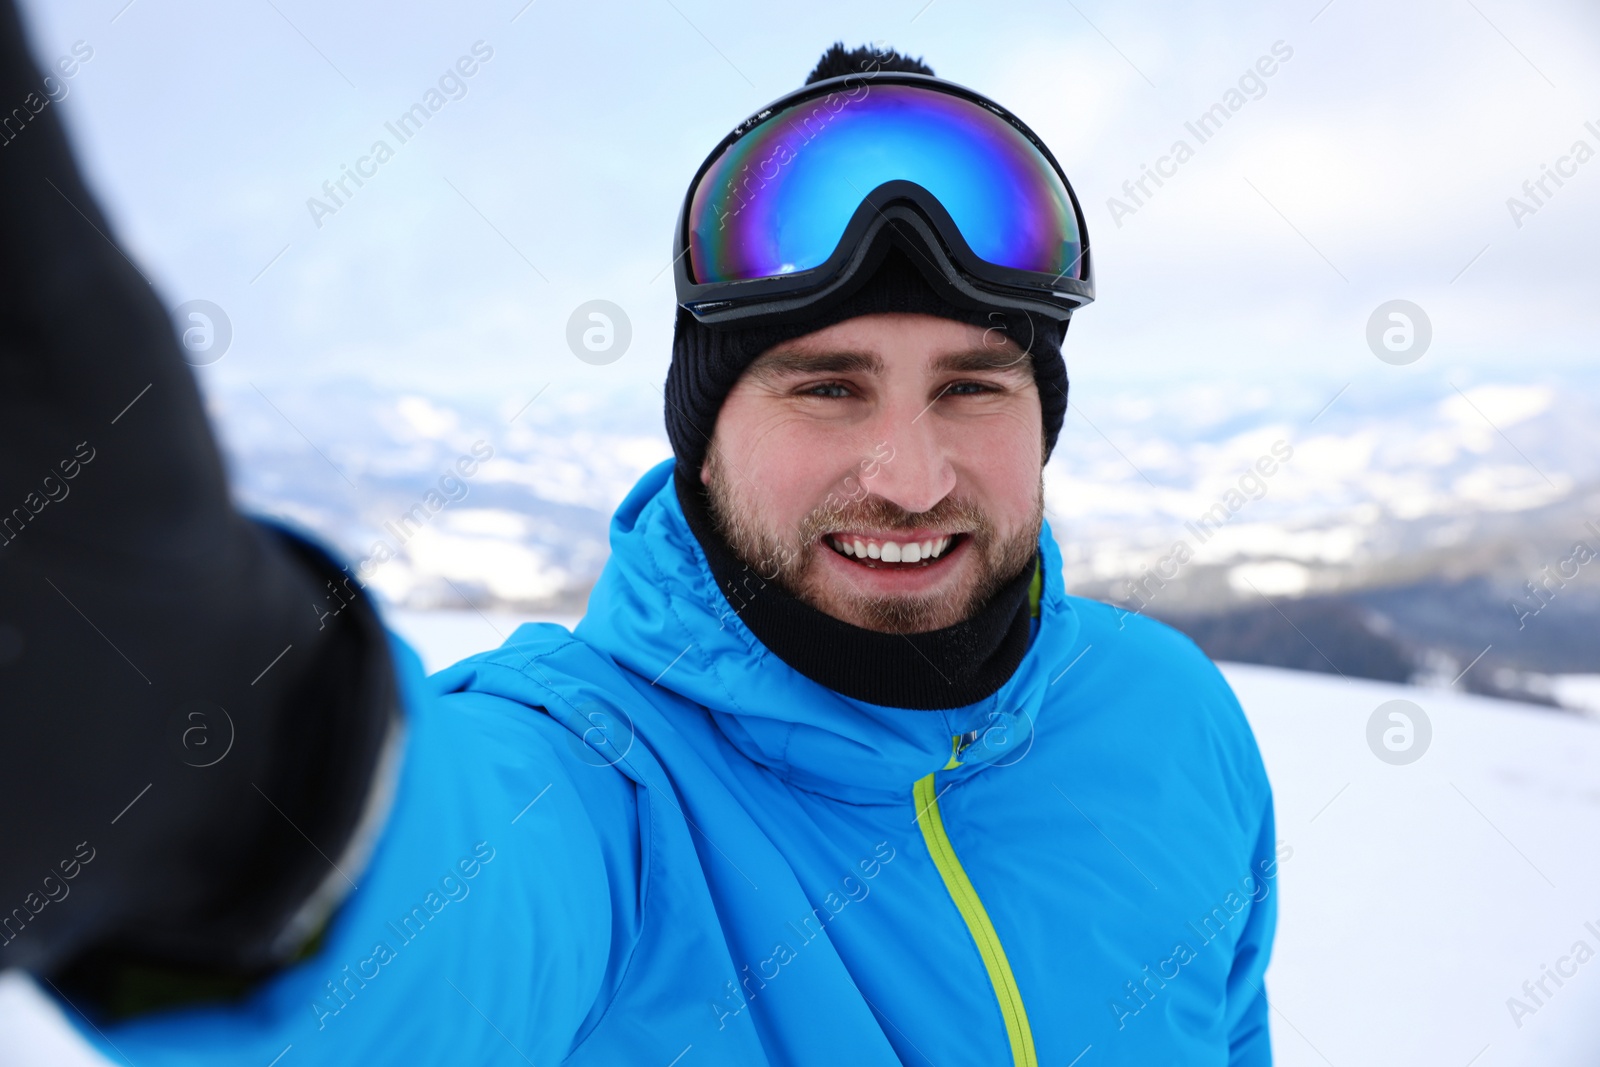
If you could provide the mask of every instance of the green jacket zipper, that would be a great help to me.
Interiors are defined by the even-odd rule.
[[[918,823],[929,851],[951,898],[956,905],[982,958],[1003,1018],[1015,1067],[1038,1067],[1030,1027],[1018,986],[993,924],[955,852],[945,828],[939,806],[934,774],[930,774],[915,783],[914,792]],[[950,764],[960,763],[954,753]]]

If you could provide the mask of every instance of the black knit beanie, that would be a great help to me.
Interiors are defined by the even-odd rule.
[[[863,286],[826,307],[809,309],[803,320],[744,327],[718,327],[702,324],[683,308],[678,308],[672,356],[664,392],[666,429],[680,468],[697,481],[722,403],[743,372],[759,355],[776,345],[857,316],[893,312],[928,314],[988,328],[1000,328],[1030,355],[1040,398],[1046,459],[1055,445],[1067,406],[1068,380],[1060,348],[1068,325],[1037,314],[957,306],[939,295],[902,250],[893,246]]]

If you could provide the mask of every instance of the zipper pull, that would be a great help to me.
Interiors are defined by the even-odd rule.
[[[1012,765],[1024,758],[1031,749],[1034,738],[1033,722],[1027,711],[1020,710],[1013,712],[991,712],[989,722],[983,727],[957,740],[963,740],[956,754],[960,756],[959,764],[984,763],[1002,767]]]
[[[952,770],[962,765],[961,755],[978,739],[980,731],[975,730],[966,734],[952,736],[951,757],[945,766],[941,770]]]

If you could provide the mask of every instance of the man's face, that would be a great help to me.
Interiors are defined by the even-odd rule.
[[[924,632],[947,627],[968,617],[1033,559],[1043,517],[1041,406],[1028,355],[1003,333],[928,315],[894,313],[856,317],[769,349],[744,372],[721,408],[703,475],[720,532],[746,563],[814,607],[850,624],[886,632]]]

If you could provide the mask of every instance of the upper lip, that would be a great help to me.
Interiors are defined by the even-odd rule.
[[[920,542],[945,537],[955,537],[967,531],[960,530],[945,530],[929,528],[908,529],[883,532],[870,532],[863,530],[847,529],[830,532],[824,537],[845,540],[858,540],[881,543],[891,541],[904,544],[914,542]]]

